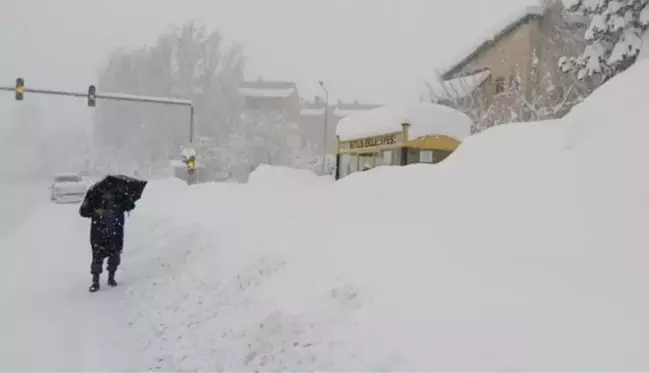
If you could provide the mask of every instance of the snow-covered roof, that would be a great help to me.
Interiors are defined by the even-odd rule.
[[[291,96],[295,92],[295,88],[274,89],[258,88],[239,88],[239,95],[247,97],[270,97],[285,98]]]
[[[312,108],[302,108],[300,111],[300,115],[303,116],[322,116],[324,113],[324,108],[318,108],[320,109]]]
[[[366,111],[371,110],[373,109],[361,109],[351,110],[340,109],[336,108],[334,111],[334,115],[342,118],[347,117],[356,113],[368,112]]]
[[[414,102],[409,104],[384,106],[374,109],[356,113],[340,120],[337,126],[336,133],[342,141],[374,136],[402,131],[402,123],[409,123],[409,138],[413,139],[432,134],[445,135],[461,141],[470,135],[472,120],[464,113],[446,106],[424,102]]]
[[[271,81],[259,80],[257,81],[244,81],[239,86],[239,94],[246,97],[266,97],[285,98],[290,96],[298,90],[294,82],[280,81]]]
[[[339,118],[343,118],[352,115],[356,113],[363,112],[380,107],[381,105],[366,103],[362,103],[358,101],[346,102],[339,100],[335,106],[333,110],[333,115]]]
[[[196,157],[197,155],[197,153],[195,149],[193,148],[183,148],[181,152],[181,156],[188,158],[192,156]]]
[[[477,42],[468,49],[453,59],[446,69],[441,70],[441,75],[447,79],[450,75],[456,71],[487,47],[496,42],[523,23],[532,17],[542,17],[545,9],[541,6],[528,6],[513,14],[500,23],[491,31],[487,33]]]
[[[59,172],[61,173],[57,173],[53,176],[56,178],[80,178],[80,177],[79,173],[71,172]]]
[[[431,87],[438,98],[453,100],[464,98],[470,95],[488,79],[491,74],[490,70],[487,69],[473,74],[451,79],[441,82],[441,84],[433,85]]]

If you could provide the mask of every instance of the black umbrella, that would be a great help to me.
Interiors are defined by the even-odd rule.
[[[124,175],[108,175],[91,187],[92,194],[98,195],[96,194],[105,195],[110,193],[121,199],[125,199],[133,203],[137,201],[141,198],[143,191],[147,184],[147,181],[138,179]]]

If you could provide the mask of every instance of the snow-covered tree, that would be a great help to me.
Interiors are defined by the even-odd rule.
[[[189,22],[162,34],[154,45],[134,50],[116,50],[110,55],[106,67],[100,75],[97,87],[99,92],[122,93],[191,99],[195,107],[195,137],[206,136],[216,139],[227,138],[231,129],[235,128],[240,116],[239,97],[237,91],[239,83],[243,78],[244,57],[240,46],[235,43],[227,43],[219,31],[210,32],[203,26],[198,26],[193,22]],[[95,142],[104,148],[99,152],[124,169],[143,167],[149,168],[159,164],[168,166],[169,158],[178,158],[180,146],[189,140],[189,111],[187,107],[166,105],[99,100],[94,116]]]
[[[579,79],[594,76],[600,76],[602,80],[606,80],[627,68],[635,62],[643,46],[643,39],[647,38],[647,30],[649,26],[649,0],[564,0],[568,9],[573,12],[577,12],[590,17],[590,25],[587,30],[585,36],[587,43],[582,53],[576,57],[568,54],[558,62],[560,67],[563,71],[574,71]]]
[[[232,132],[226,141],[222,143],[211,153],[220,173],[234,179],[245,180],[251,171],[261,164],[278,165],[286,166],[319,172],[321,165],[321,157],[319,149],[312,144],[304,143],[297,123],[287,120],[283,113],[272,111],[263,111],[259,112],[246,112],[237,130]]]

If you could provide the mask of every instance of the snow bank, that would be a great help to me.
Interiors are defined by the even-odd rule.
[[[263,166],[247,185],[210,184],[195,188],[166,185],[174,195],[149,191],[130,222],[124,273],[132,313],[130,323],[150,364],[142,369],[167,370],[340,370],[353,371],[488,370],[649,370],[645,346],[649,341],[649,300],[645,290],[649,244],[643,225],[649,207],[648,180],[643,171],[649,154],[641,142],[648,134],[645,110],[641,100],[649,64],[644,62],[607,83],[563,120],[502,126],[469,138],[443,164],[381,167],[322,185],[304,173]],[[304,185],[284,194],[273,185]]]
[[[415,102],[403,105],[385,106],[353,114],[339,121],[336,132],[342,141],[402,131],[402,123],[410,123],[409,135],[411,139],[433,134],[446,135],[461,141],[470,135],[471,119],[463,113],[447,106],[421,102]]]
[[[573,126],[567,136],[567,146],[577,152],[578,171],[580,187],[583,191],[579,196],[579,202],[583,206],[592,245],[617,248],[618,255],[611,259],[611,269],[620,270],[625,267],[629,268],[622,276],[641,276],[642,263],[646,260],[642,255],[647,239],[645,232],[646,213],[649,209],[649,199],[646,194],[649,189],[649,178],[645,174],[648,156],[646,140],[649,136],[649,128],[646,124],[649,112],[646,105],[643,83],[649,80],[649,59],[637,63],[624,73],[607,82],[582,103],[572,110],[568,118]],[[627,293],[628,287],[620,291]]]
[[[331,181],[331,176],[326,176],[322,177],[314,174],[311,171],[283,166],[274,166],[261,164],[251,173],[248,179],[248,184],[270,188],[277,187],[297,187],[322,185]]]
[[[573,108],[569,115],[570,122],[574,127],[574,131],[570,132],[569,146],[573,146],[588,139],[595,134],[602,136],[613,136],[619,141],[612,141],[610,145],[616,146],[617,150],[629,149],[628,142],[638,145],[645,135],[644,128],[637,125],[637,121],[642,121],[649,111],[646,108],[646,100],[637,85],[637,81],[649,79],[649,61],[643,60],[630,68],[627,72],[616,77],[606,83],[589,96],[587,100]],[[624,97],[624,99],[615,99],[618,97]]]

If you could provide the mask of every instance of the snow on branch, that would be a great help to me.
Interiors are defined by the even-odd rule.
[[[590,24],[585,34],[587,44],[582,53],[576,56],[566,55],[559,62],[559,66],[562,71],[575,73],[579,79],[597,75],[601,76],[602,80],[606,80],[627,68],[635,62],[643,46],[643,36],[649,27],[649,0],[572,0],[567,2],[569,11],[590,17]]]

